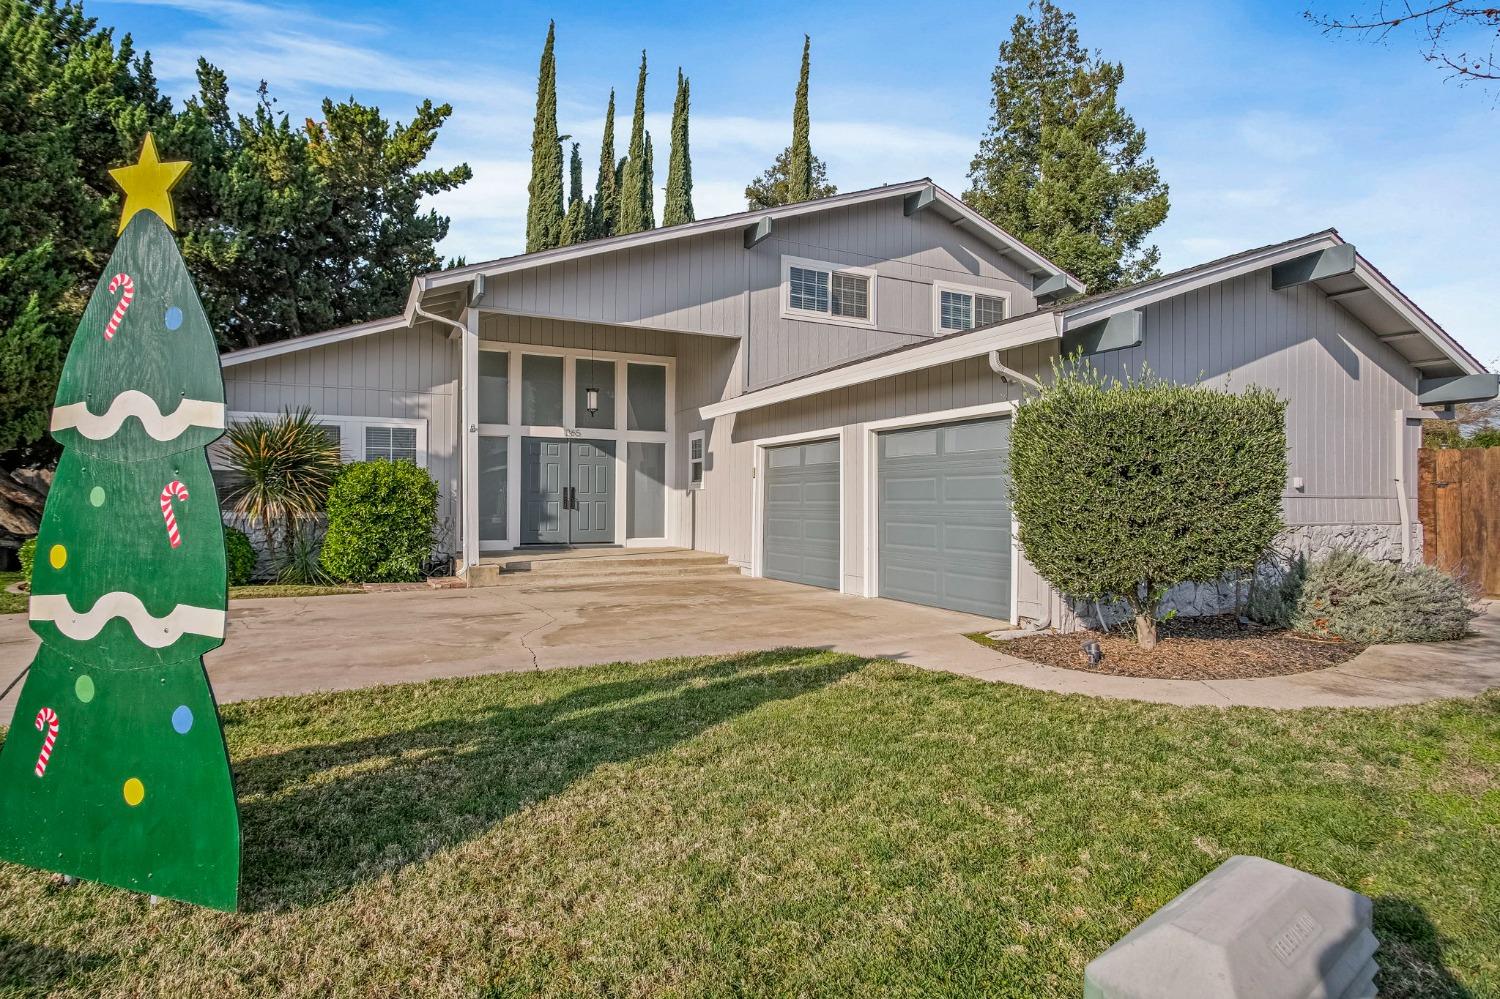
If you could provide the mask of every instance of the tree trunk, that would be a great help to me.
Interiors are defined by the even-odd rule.
[[[1143,611],[1137,611],[1135,615],[1135,629],[1139,647],[1148,651],[1153,650],[1157,644],[1157,623],[1153,608]]]

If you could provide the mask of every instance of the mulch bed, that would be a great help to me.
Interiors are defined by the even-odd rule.
[[[1330,642],[1252,626],[1239,626],[1233,616],[1223,616],[1174,619],[1159,626],[1157,648],[1149,652],[1140,649],[1129,627],[1106,633],[1090,631],[996,640],[973,636],[982,643],[1012,656],[1050,666],[1111,675],[1165,679],[1209,680],[1266,677],[1318,670],[1349,660],[1363,650],[1364,646],[1347,642]],[[1087,640],[1097,641],[1104,652],[1099,665],[1091,665],[1082,647]]]

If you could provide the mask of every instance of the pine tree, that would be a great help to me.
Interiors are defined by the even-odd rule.
[[[1169,207],[1168,192],[1152,159],[1145,155],[1145,134],[1116,103],[1124,68],[1082,47],[1072,15],[1047,0],[1034,0],[1034,19],[1018,14],[993,73],[992,119],[969,170],[971,186],[964,199],[975,209],[1079,277],[1095,292],[1145,279],[1156,273],[1160,250],[1144,241],[1165,219]]]
[[[586,241],[589,237],[589,230],[592,207],[583,196],[583,167],[580,152],[580,143],[574,142],[571,147],[570,166],[570,192],[568,209],[563,222],[559,245],[568,246]]]
[[[540,63],[532,145],[532,170],[528,191],[529,195],[526,246],[527,253],[559,246],[563,221],[563,161],[557,122],[556,69],[554,55],[555,23],[550,23]]]
[[[748,206],[751,210],[801,202],[836,194],[837,188],[827,180],[826,164],[812,153],[810,145],[810,118],[808,104],[810,61],[810,38],[805,35],[800,74],[794,102],[792,143],[777,155],[771,167],[746,186],[745,193]]]
[[[615,132],[615,91],[611,89],[605,118],[596,185],[591,214],[588,239],[605,238],[614,235],[618,225],[619,175],[616,163],[614,138]]]
[[[64,448],[43,516],[30,605],[31,627],[42,641],[20,694],[15,724],[0,751],[0,855],[3,859],[138,891],[232,911],[237,905],[240,852],[238,817],[223,735],[201,656],[223,643],[227,589],[223,528],[205,448],[224,433],[224,395],[215,339],[173,236],[170,190],[189,164],[160,162],[149,132],[136,165],[111,171],[126,193],[118,242],[85,308],[63,368],[51,422],[53,438]]]
[[[692,200],[692,180],[689,144],[689,117],[690,99],[689,82],[679,67],[677,87],[672,121],[671,146],[662,225],[668,226],[694,221],[695,215]]]
[[[788,196],[793,203],[809,200],[813,195],[813,178],[812,155],[810,146],[808,96],[810,60],[810,37],[804,34],[804,44],[798,85],[795,98],[793,118],[793,134],[788,172]]]
[[[628,234],[648,229],[644,207],[650,197],[649,189],[650,178],[646,176],[645,95],[647,72],[646,54],[643,50],[639,71],[630,141],[621,177],[620,192],[619,218],[616,234]]]

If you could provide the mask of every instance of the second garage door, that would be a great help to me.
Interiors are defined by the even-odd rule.
[[[839,446],[837,439],[766,449],[763,534],[763,575],[773,578],[837,589],[840,569]]]
[[[1008,497],[1009,419],[990,420],[890,431],[879,436],[879,497],[878,525],[879,591],[881,596],[999,618],[1010,617],[1011,559],[1011,516]]]

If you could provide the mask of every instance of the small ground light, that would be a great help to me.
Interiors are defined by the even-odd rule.
[[[1102,648],[1098,642],[1094,640],[1087,640],[1082,645],[1082,650],[1087,657],[1091,666],[1098,666],[1104,657]]]

